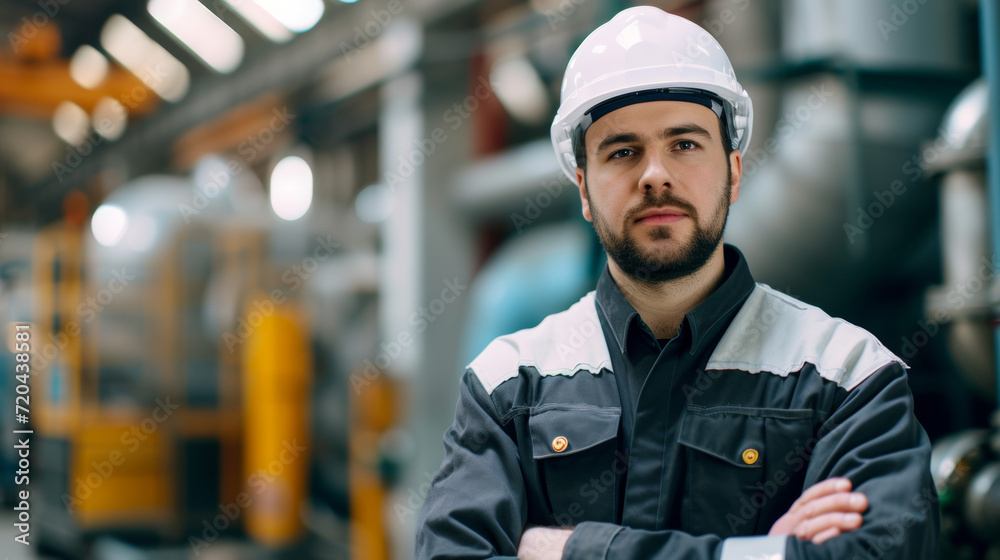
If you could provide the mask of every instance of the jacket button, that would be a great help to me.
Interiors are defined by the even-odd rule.
[[[562,436],[557,436],[552,442],[552,449],[557,452],[561,452],[565,450],[568,446],[568,441],[566,437]]]
[[[742,458],[746,464],[754,464],[758,460],[759,456],[758,451],[752,448],[747,448],[742,454]]]

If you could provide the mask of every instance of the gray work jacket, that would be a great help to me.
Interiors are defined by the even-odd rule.
[[[626,383],[628,339],[648,330],[605,271],[596,288],[566,310],[549,316],[535,327],[496,338],[465,368],[454,422],[444,436],[445,458],[432,483],[417,522],[416,559],[515,559],[521,535],[527,525],[575,527],[562,556],[567,560],[628,559],[744,560],[854,559],[917,560],[936,558],[939,527],[937,498],[929,471],[930,443],[914,414],[904,363],[867,331],[753,280],[740,252],[727,243],[725,281],[683,320],[679,334],[658,350],[649,372],[638,371],[640,383]],[[830,477],[847,477],[870,501],[861,527],[818,545],[789,536],[766,536],[771,526],[807,488]]]

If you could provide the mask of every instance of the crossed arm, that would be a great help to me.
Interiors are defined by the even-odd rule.
[[[801,540],[806,540],[818,545],[832,538],[860,527],[862,523],[862,514],[868,507],[867,497],[859,492],[851,492],[852,482],[846,478],[831,478],[813,485],[797,499],[786,513],[775,522],[768,535],[793,535]],[[560,560],[573,529],[535,526],[527,528],[522,535],[517,554],[518,560]]]
[[[517,448],[499,425],[488,396],[473,375],[464,375],[456,420],[445,436],[446,458],[430,489],[417,526],[416,559],[541,559],[602,560],[609,558],[736,560],[758,557],[798,560],[877,558],[884,560],[930,560],[936,557],[939,521],[936,497],[929,470],[930,442],[912,413],[912,402],[902,366],[889,364],[855,388],[825,423],[806,470],[805,492],[771,528],[769,535],[724,539],[714,535],[695,536],[676,530],[643,530],[606,523],[585,521],[570,529],[527,527],[527,507]],[[484,446],[483,427],[493,431]],[[483,485],[483,480],[501,483]]]

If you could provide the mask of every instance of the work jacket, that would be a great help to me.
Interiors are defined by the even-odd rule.
[[[567,560],[632,559],[738,560],[831,559],[923,560],[936,558],[939,523],[937,498],[929,471],[930,440],[914,416],[904,363],[867,331],[753,280],[742,253],[724,243],[725,271],[720,286],[682,320],[677,336],[660,342],[623,296],[606,266],[596,288],[566,310],[547,317],[537,326],[495,339],[464,369],[454,423],[444,435],[445,457],[431,484],[417,524],[416,555],[417,560],[515,558],[522,533],[529,525],[573,527],[562,557]],[[766,536],[773,524],[807,488],[830,477],[847,477],[870,502],[861,527],[817,545],[788,536]]]

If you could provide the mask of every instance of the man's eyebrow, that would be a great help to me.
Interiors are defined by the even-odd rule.
[[[712,140],[712,136],[705,128],[693,123],[689,123],[664,129],[659,135],[663,139],[685,135],[699,135]],[[619,133],[605,137],[600,143],[597,148],[598,154],[608,147],[616,144],[638,142],[640,139],[638,135],[634,133]]]
[[[711,134],[705,129],[697,124],[690,123],[688,124],[680,125],[675,127],[671,127],[666,129],[661,132],[661,138],[665,139],[677,136],[694,134],[695,135],[700,135],[710,139],[712,138]]]
[[[639,136],[633,133],[620,133],[605,137],[597,148],[598,154],[608,147],[617,144],[635,142],[639,141]]]

